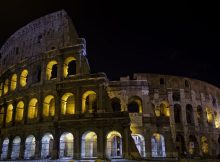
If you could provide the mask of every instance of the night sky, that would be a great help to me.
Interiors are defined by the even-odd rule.
[[[87,54],[92,72],[105,72],[111,80],[118,80],[120,76],[132,75],[132,73],[143,72],[150,73],[171,74],[185,76],[207,81],[220,87],[220,75],[219,71],[220,61],[218,58],[220,51],[220,14],[219,5],[210,2],[203,3],[201,2],[192,4],[185,1],[172,2],[170,1],[155,1],[152,3],[147,3],[135,1],[127,2],[112,1],[80,0],[76,1],[72,0],[67,1],[63,0],[47,0],[43,1],[37,0],[33,1],[15,0],[8,0],[7,2],[3,1],[0,5],[0,46],[4,43],[8,37],[21,27],[35,19],[50,13],[61,9],[65,9],[73,21],[79,35],[87,40]]]

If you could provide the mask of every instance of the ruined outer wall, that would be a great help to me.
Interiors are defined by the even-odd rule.
[[[20,29],[13,34],[9,38],[1,48],[0,51],[0,75],[7,69],[11,66],[20,62],[27,58],[34,57],[40,54],[40,53],[54,49],[59,49],[59,48],[76,44],[76,39],[77,41],[78,36],[70,19],[66,12],[63,10],[56,12],[45,16],[35,20]]]

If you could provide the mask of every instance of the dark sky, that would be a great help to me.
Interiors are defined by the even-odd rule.
[[[105,72],[110,79],[119,79],[120,76],[130,75],[136,72],[142,72],[181,75],[208,81],[220,87],[219,61],[218,56],[220,52],[220,11],[217,4],[209,2],[203,3],[201,2],[192,4],[185,1],[172,2],[170,1],[154,1],[154,3],[133,1],[112,1],[108,0],[104,1],[88,0],[71,0],[67,1],[63,0],[46,0],[42,1],[38,0],[32,1],[17,0],[1,2],[0,9],[0,19],[1,23],[0,32],[0,46],[12,34],[18,29],[33,20],[47,14],[61,9],[65,9],[72,19],[80,37],[84,37],[87,41],[87,53],[92,72]]]

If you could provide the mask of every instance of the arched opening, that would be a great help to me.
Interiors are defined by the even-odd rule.
[[[152,157],[166,157],[165,141],[164,137],[163,136],[163,135],[156,133],[155,132],[151,138],[151,143],[152,153]]]
[[[21,138],[18,136],[17,136],[13,139],[12,150],[11,155],[11,159],[15,160],[18,159],[19,159],[20,152],[20,148]]]
[[[198,123],[199,125],[203,125],[203,111],[201,106],[197,106],[197,117]]]
[[[194,123],[194,119],[192,118],[194,118],[193,114],[193,110],[192,105],[188,104],[186,106],[186,115],[187,123],[189,124],[193,124]]]
[[[97,157],[97,136],[95,132],[85,132],[82,137],[81,150],[81,156],[84,158],[92,158]]]
[[[178,104],[174,104],[174,115],[175,123],[181,123],[181,106]]]
[[[196,137],[194,135],[190,135],[189,138],[189,145],[188,143],[189,150],[189,154],[194,155],[198,154],[198,143]]]
[[[3,126],[4,122],[4,116],[5,112],[4,107],[0,107],[0,127]]]
[[[95,92],[93,91],[87,91],[83,94],[82,99],[82,112],[85,113],[83,112],[88,112],[92,113],[97,111],[97,97]]]
[[[185,88],[190,88],[190,84],[188,80],[185,80]]]
[[[36,143],[35,137],[32,135],[30,135],[26,138],[25,143],[25,148],[24,159],[34,159],[35,155],[35,151]]]
[[[20,77],[20,83],[21,87],[25,87],[27,84],[28,74],[28,70],[26,69],[24,69],[21,74]]]
[[[13,74],[11,78],[11,90],[14,91],[16,89],[17,85],[17,75],[15,74]]]
[[[219,118],[217,112],[214,112],[214,118],[215,124],[215,128],[219,128],[220,127],[219,122]]]
[[[121,110],[121,106],[120,99],[115,97],[111,99],[111,104],[113,112],[120,112]]]
[[[67,132],[65,133],[63,133],[60,138],[60,149],[59,156],[60,158],[69,157],[73,157],[73,149],[74,145],[73,141],[74,143],[74,138],[72,134]]]
[[[0,98],[2,96],[3,92],[3,83],[0,83]]]
[[[160,116],[162,116],[169,117],[170,115],[170,110],[169,103],[165,101],[163,101],[160,105]]]
[[[213,120],[212,111],[212,109],[208,107],[206,107],[207,120],[208,124],[210,124],[211,125]]]
[[[75,99],[73,94],[71,93],[66,93],[62,96],[61,101],[61,114],[64,115],[70,115],[75,113]]]
[[[112,158],[122,157],[122,137],[120,133],[116,131],[112,131],[108,133],[107,136],[107,144],[106,148],[107,146],[106,152],[107,150],[107,157]]]
[[[4,85],[4,94],[7,94],[8,93],[8,89],[9,81],[10,80],[6,79]]]
[[[186,149],[185,148],[185,144],[184,137],[181,135],[177,135],[176,138],[176,149],[178,153],[179,156],[184,156],[185,151]]]
[[[23,120],[24,104],[24,102],[23,101],[19,101],[16,107],[16,114],[15,119],[16,121],[20,121]]]
[[[47,64],[46,75],[47,80],[52,80],[57,78],[57,61],[53,60],[51,61]]]
[[[55,101],[54,96],[50,95],[49,95],[45,97],[43,104],[43,116],[46,117],[50,117],[48,116],[53,117],[55,114]]]
[[[139,152],[142,157],[145,157],[146,156],[145,147],[145,141],[143,136],[139,134],[132,134],[132,137]]]
[[[54,139],[52,135],[53,134],[47,133],[43,136],[43,137],[41,141],[41,158],[46,159],[51,157],[53,149],[53,139]]]
[[[1,160],[6,160],[7,158],[8,153],[9,139],[7,138],[5,138],[3,142],[2,147]]]
[[[77,74],[76,73],[76,59],[73,57],[69,57],[65,59],[64,64],[64,76],[65,78],[69,76]]]
[[[33,119],[37,118],[38,112],[38,100],[36,98],[32,98],[29,103],[28,110],[28,119]]]
[[[13,105],[11,104],[9,104],[7,108],[6,119],[6,123],[8,123],[12,122],[13,110]]]
[[[132,96],[134,97],[130,97],[128,101],[128,112],[133,113],[142,113],[142,102],[141,98],[137,96]]]
[[[174,102],[175,101],[180,101],[180,92],[173,92],[172,97]]]
[[[203,154],[208,154],[209,152],[208,142],[206,137],[204,136],[202,136],[201,139],[201,149]]]

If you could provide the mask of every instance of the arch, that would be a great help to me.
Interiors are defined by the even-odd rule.
[[[55,114],[55,101],[54,96],[50,95],[49,95],[44,98],[43,107],[43,116],[45,117],[49,117],[49,116],[53,117]]]
[[[95,92],[90,90],[88,91],[86,91],[82,96],[82,110],[83,114],[85,112],[90,112],[90,113],[98,111],[97,110],[97,96]]]
[[[23,120],[24,105],[24,102],[23,101],[19,101],[17,104],[16,108],[16,112],[15,121],[19,121]]]
[[[178,153],[179,156],[182,155],[182,157],[185,153],[185,149],[186,151],[185,146],[185,141],[183,136],[179,134],[176,136],[176,149]]]
[[[25,142],[25,146],[24,159],[32,159],[36,156],[35,155],[36,141],[34,136],[33,135],[29,135],[26,139]]]
[[[6,123],[8,123],[12,122],[13,110],[13,105],[11,104],[9,104],[7,108],[6,119]]]
[[[107,157],[112,158],[122,157],[122,138],[121,134],[117,131],[112,131],[108,133],[107,136],[107,141],[106,148],[107,146],[106,151]]]
[[[181,116],[182,118],[181,111],[181,106],[178,104],[174,104],[174,115],[175,123],[181,123]]]
[[[28,74],[28,70],[26,69],[24,69],[21,74],[20,77],[20,83],[21,87],[25,87],[27,84]]]
[[[4,123],[4,118],[5,112],[4,107],[0,107],[0,128]]]
[[[166,153],[165,142],[164,136],[160,134],[156,133],[154,133],[151,138],[151,143],[152,153],[152,157],[166,157]]]
[[[189,124],[193,124],[194,122],[193,108],[192,105],[188,104],[186,106],[186,115],[187,123]]]
[[[199,106],[201,105],[197,106],[197,119],[199,124],[202,125],[203,125],[203,110],[201,106]]]
[[[174,101],[180,101],[180,92],[178,91],[174,91],[172,95],[173,102]]]
[[[136,147],[137,148],[139,152],[142,157],[146,157],[145,146],[145,142],[144,137],[140,134],[132,134],[132,137],[135,143]]]
[[[2,96],[3,92],[3,83],[0,83],[0,98]]]
[[[74,143],[74,138],[72,133],[66,132],[62,134],[60,138],[60,147],[59,156],[60,158],[69,157],[73,157]]]
[[[136,96],[133,96],[129,98],[128,103],[128,112],[133,113],[142,113],[142,101],[140,97]]]
[[[43,137],[41,141],[41,158],[46,159],[46,158],[50,158],[52,154],[53,148],[53,141],[54,139],[52,134],[50,133],[46,133]]]
[[[203,154],[208,154],[209,152],[209,148],[207,138],[204,136],[202,136],[201,139],[201,149]]]
[[[198,154],[198,143],[196,137],[194,135],[190,135],[189,137],[188,150],[189,148],[188,152],[189,150],[189,154],[194,155]]]
[[[121,106],[120,99],[116,97],[115,97],[111,99],[111,105],[113,112],[120,112],[121,110]]]
[[[1,156],[1,160],[6,160],[8,155],[9,139],[7,138],[5,138],[2,144],[2,151]]]
[[[56,79],[57,77],[57,61],[55,60],[50,61],[47,65],[46,72],[46,79],[49,80]]]
[[[6,79],[4,85],[4,94],[7,94],[8,93],[8,89],[10,88],[8,88],[9,82],[9,81],[10,80]]]
[[[90,132],[86,132],[82,135],[81,148],[81,157],[88,158],[92,158],[97,157],[97,136],[95,132],[88,131]]]
[[[185,80],[185,88],[190,88],[190,82],[187,80]]]
[[[219,123],[219,119],[218,114],[215,110],[214,114],[215,128],[219,128],[220,127]]]
[[[208,107],[206,107],[207,120],[208,124],[212,124],[213,118],[212,113],[212,109]]]
[[[61,114],[64,115],[70,115],[75,113],[75,98],[74,94],[70,93],[66,93],[62,96],[61,101]]]
[[[38,100],[36,98],[32,98],[29,103],[28,108],[28,119],[32,119],[37,118],[38,112]]]
[[[76,73],[76,59],[73,57],[67,57],[64,62],[64,66],[63,68],[64,72],[63,70],[64,79],[65,78],[69,76],[77,74]]]
[[[16,136],[13,140],[12,146],[11,159],[15,160],[18,159],[19,159],[20,152],[20,148],[21,138],[18,136]]]
[[[170,115],[170,107],[168,102],[166,101],[162,101],[160,105],[160,115],[163,116],[169,117]]]
[[[11,78],[11,85],[10,89],[13,91],[16,89],[17,85],[17,74],[13,74]]]

